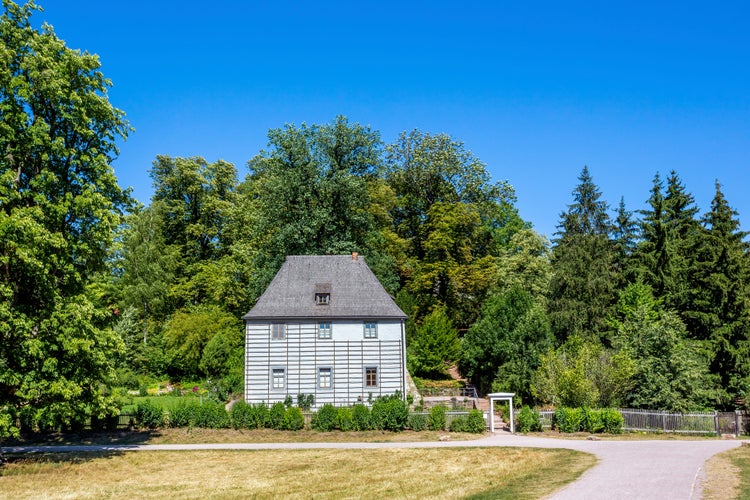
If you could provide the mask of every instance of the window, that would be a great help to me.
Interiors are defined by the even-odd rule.
[[[330,293],[315,293],[315,301],[317,305],[329,305],[330,303]]]
[[[272,389],[284,389],[286,381],[285,374],[285,368],[272,368]]]
[[[365,387],[371,388],[378,387],[378,367],[365,367]]]
[[[271,323],[271,336],[272,340],[281,340],[286,338],[286,323]]]
[[[330,322],[318,322],[318,338],[323,339],[332,339],[332,328]]]
[[[329,367],[325,368],[318,368],[318,387],[322,389],[330,389],[332,386],[332,368]]]
[[[377,338],[377,322],[372,321],[364,322],[364,338]]]

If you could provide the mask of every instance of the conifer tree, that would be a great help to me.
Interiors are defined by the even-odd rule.
[[[613,245],[609,237],[612,228],[607,205],[601,198],[601,193],[594,183],[587,167],[584,167],[573,193],[574,201],[562,215],[552,253],[553,273],[550,285],[548,308],[553,329],[559,341],[563,341],[571,335],[575,334],[583,338],[599,341],[605,339],[608,328],[606,321],[609,309],[614,302],[615,274]]]

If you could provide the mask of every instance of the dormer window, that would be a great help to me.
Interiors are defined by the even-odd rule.
[[[323,306],[330,304],[331,296],[331,283],[316,283],[314,287],[314,296],[315,304]]]

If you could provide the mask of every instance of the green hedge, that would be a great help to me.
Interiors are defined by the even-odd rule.
[[[564,433],[582,432],[597,433],[621,433],[624,420],[619,410],[613,409],[567,408],[562,407],[556,409],[553,418],[553,427]]]
[[[523,433],[530,432],[537,432],[542,430],[542,427],[539,412],[527,406],[523,406],[517,415],[516,430]]]

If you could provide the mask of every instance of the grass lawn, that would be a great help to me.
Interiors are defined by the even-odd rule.
[[[246,497],[275,498],[385,498],[396,497],[419,498],[454,498],[458,497],[532,499],[541,498],[577,478],[597,461],[592,455],[568,450],[509,448],[444,448],[436,449],[298,450],[234,451],[134,452],[99,454],[59,454],[13,457],[0,470],[0,498],[91,498],[114,497],[143,498],[242,498]]]
[[[750,499],[750,447],[743,446],[718,454],[706,462],[706,481],[704,485],[704,499],[713,500]]]

